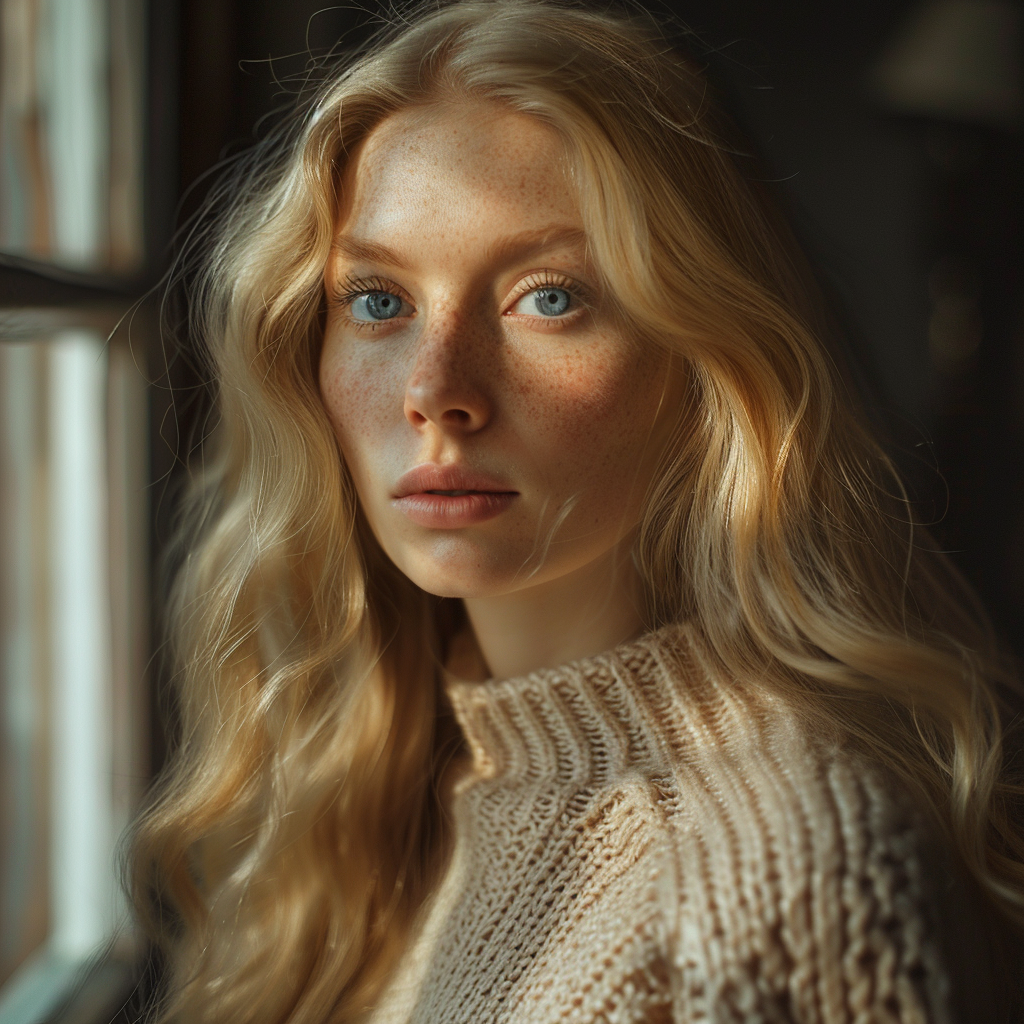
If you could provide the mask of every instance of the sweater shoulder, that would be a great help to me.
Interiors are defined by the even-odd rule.
[[[969,959],[984,940],[976,893],[938,828],[891,773],[835,734],[821,735],[785,700],[747,682],[720,683],[690,664],[657,724],[668,771],[655,781],[664,801],[666,837],[677,894],[673,901],[677,987],[691,1013],[695,1001],[706,1000],[709,1013],[733,992],[758,993],[766,1019],[813,1021],[857,1019],[936,1022],[960,1019],[957,1008],[984,998],[986,964]],[[723,943],[707,942],[708,927]]]
[[[721,679],[709,670],[683,631],[671,645],[663,643],[652,653],[646,676],[657,680],[650,689],[661,696],[661,705],[648,708],[646,719],[657,738],[649,746],[659,751],[664,772],[680,787],[713,790],[716,805],[724,810],[734,805],[759,812],[748,824],[797,826],[805,817],[813,822],[829,819],[842,826],[844,835],[881,836],[908,830],[931,833],[935,830],[907,790],[887,768],[848,741],[841,728],[822,729],[821,719],[803,715],[794,700],[755,680]],[[792,837],[804,830],[789,828],[786,833]]]

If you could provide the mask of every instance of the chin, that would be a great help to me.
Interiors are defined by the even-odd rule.
[[[450,574],[434,573],[412,574],[406,573],[409,579],[421,589],[428,593],[438,597],[471,599],[495,596],[505,589],[483,580],[454,576]]]
[[[498,595],[513,589],[517,569],[521,561],[488,558],[487,554],[479,550],[457,551],[448,550],[429,554],[418,552],[410,557],[391,557],[398,569],[419,588],[438,597],[459,598],[483,598]]]

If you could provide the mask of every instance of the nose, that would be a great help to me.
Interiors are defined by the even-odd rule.
[[[465,318],[454,312],[434,316],[418,340],[415,356],[406,384],[404,410],[407,419],[417,430],[431,424],[445,432],[472,433],[482,428],[491,418],[492,408],[485,384],[485,361],[486,341],[479,330],[474,331]]]

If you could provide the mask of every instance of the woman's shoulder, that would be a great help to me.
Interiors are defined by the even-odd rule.
[[[662,789],[668,783],[676,795],[665,819],[668,831],[684,846],[687,836],[698,837],[703,849],[716,842],[715,869],[754,876],[764,891],[791,900],[800,894],[852,919],[868,901],[877,901],[875,920],[892,927],[901,912],[957,885],[961,874],[945,832],[916,789],[841,732],[801,709],[798,700],[755,679],[722,679],[708,668],[693,640],[682,629],[674,635],[665,671],[674,675],[671,700],[657,726],[666,751],[667,778],[657,780]]]
[[[701,645],[684,626],[652,633],[642,656],[633,658],[642,701],[655,705],[645,717],[659,741],[655,745],[671,778],[694,793],[707,789],[715,806],[724,809],[739,805],[760,811],[747,824],[786,821],[791,839],[807,831],[801,824],[829,820],[842,824],[844,832],[879,835],[931,827],[907,788],[893,773],[816,712],[807,713],[817,702],[800,702],[798,687],[781,688],[775,681],[725,676],[711,667]]]
[[[966,1004],[975,1008],[964,1019],[1000,1019],[994,1010],[977,1015],[980,1000],[989,998],[987,951],[992,940],[989,913],[941,828],[911,788],[836,730],[820,727],[790,698],[751,679],[717,679],[683,630],[659,642],[669,698],[657,726],[667,758],[657,788],[666,793],[665,838],[679,892],[671,904],[677,911],[678,959],[691,970],[747,991],[758,986],[780,1007],[791,1006],[797,1020],[845,1020],[854,1006],[871,1020],[957,1020]],[[692,923],[699,920],[703,934],[710,924],[729,936],[728,972],[700,962],[710,947]]]

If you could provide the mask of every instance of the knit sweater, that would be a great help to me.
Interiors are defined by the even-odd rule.
[[[669,627],[597,656],[510,680],[479,683],[448,679],[447,692],[472,754],[472,766],[453,788],[454,847],[449,865],[372,1020],[376,1024],[552,1024],[556,1022],[716,1022],[907,1024],[990,1021],[983,931],[967,885],[938,836],[890,778],[835,740],[812,736],[786,703],[755,686],[714,680],[679,627]]]

